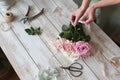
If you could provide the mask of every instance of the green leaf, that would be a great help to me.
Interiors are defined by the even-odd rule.
[[[78,23],[75,27],[82,27],[82,23]]]
[[[32,26],[31,29],[33,32],[35,30]]]
[[[32,30],[30,29],[25,29],[26,32],[30,35],[32,35]]]
[[[58,35],[63,38],[64,33],[63,32]]]
[[[40,27],[37,28],[33,31],[38,35],[40,35],[41,34]]]
[[[79,41],[79,36],[81,35],[77,32],[76,31],[73,35],[72,41],[73,40],[75,42]]]
[[[79,26],[81,27],[76,27],[76,30],[80,32],[83,32],[83,27]]]
[[[61,38],[65,38],[66,39],[71,40],[72,36],[72,33],[69,31],[65,31],[67,32],[63,32],[59,34]]]
[[[75,31],[75,27],[74,26],[70,26],[70,30],[73,34]]]
[[[91,38],[90,37],[88,34],[86,37],[85,35],[85,40],[83,41],[89,42]]]
[[[72,34],[69,30],[69,32],[65,32],[63,36],[63,38],[65,38],[69,40],[73,39],[72,38]]]
[[[42,32],[38,30],[37,29],[35,33],[38,35],[42,34],[40,33]]]
[[[65,32],[63,31],[68,31],[70,29],[66,26],[68,25],[62,25],[62,31]]]
[[[40,35],[41,34],[40,27],[36,28],[30,27],[30,29],[28,28],[24,30],[30,35]]]
[[[40,30],[42,28],[38,27],[37,30]]]

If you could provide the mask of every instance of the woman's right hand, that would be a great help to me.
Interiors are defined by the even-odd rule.
[[[81,18],[84,13],[86,9],[83,9],[81,6],[80,8],[70,14],[70,16],[71,24],[75,26],[78,22],[80,18]]]

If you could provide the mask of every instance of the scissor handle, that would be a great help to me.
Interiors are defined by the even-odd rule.
[[[83,67],[80,63],[76,62],[72,64],[69,66],[82,70],[83,68]],[[74,67],[74,65],[77,65],[78,63],[79,67]]]
[[[69,71],[78,72],[79,72],[83,69],[82,68],[74,67],[75,66],[70,66],[69,69]]]
[[[76,74],[71,71],[69,71],[72,76],[77,77],[81,76],[83,72],[82,71],[76,72],[78,74]]]
[[[81,71],[83,68],[83,67],[80,63],[76,62],[70,65],[71,66],[65,67],[61,66],[62,69],[66,69],[69,70],[69,71],[72,76],[77,77],[81,76],[83,72]],[[76,67],[73,65],[78,64],[79,67]],[[76,73],[77,73],[77,74],[76,75]]]
[[[63,67],[61,66],[62,69],[66,69],[69,70],[70,74],[75,77],[77,77],[81,76],[83,72],[80,70],[83,68],[79,68],[71,66],[67,67]],[[76,75],[76,73],[77,73],[77,74]]]
[[[77,71],[78,72],[82,70],[83,68],[83,67],[80,63],[76,62],[70,65],[71,66],[65,67],[61,66],[62,69],[67,69],[71,71]],[[78,64],[79,66],[80,67],[75,67],[74,64]]]

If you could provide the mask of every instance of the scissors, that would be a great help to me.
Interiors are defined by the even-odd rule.
[[[30,6],[28,6],[28,9],[26,14],[24,15],[26,16],[19,21],[23,21],[24,25],[27,21],[30,21],[34,19],[40,15],[42,15],[44,12],[44,8],[42,8],[42,10],[38,13],[35,15],[31,17],[29,15],[30,10]]]
[[[77,77],[81,76],[83,72],[81,71],[83,68],[83,67],[80,63],[76,62],[70,65],[71,66],[65,67],[61,66],[60,68],[67,70],[69,70],[70,74],[75,77]]]

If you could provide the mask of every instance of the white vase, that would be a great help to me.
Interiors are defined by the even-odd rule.
[[[4,10],[2,9],[6,10],[12,5],[13,5],[16,0],[0,0],[0,9],[1,9]]]

